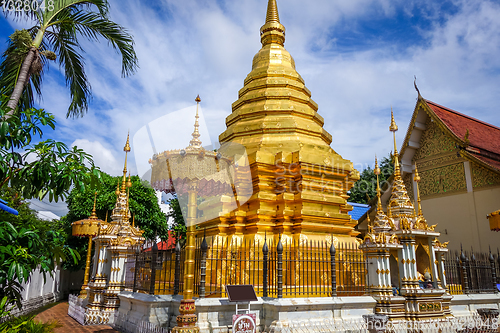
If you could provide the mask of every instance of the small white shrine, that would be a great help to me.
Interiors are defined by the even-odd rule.
[[[95,245],[95,252],[93,260],[93,268],[91,278],[87,290],[88,298],[70,300],[69,314],[82,324],[89,325],[112,324],[115,317],[114,315],[120,305],[118,294],[125,289],[125,267],[127,256],[134,253],[137,247],[144,243],[143,232],[131,222],[131,214],[129,208],[129,195],[128,190],[132,185],[130,177],[126,178],[127,168],[127,153],[131,151],[128,136],[124,150],[126,154],[122,182],[118,184],[116,191],[117,200],[111,215],[111,221],[100,221],[97,225],[97,233],[93,238]]]
[[[361,246],[362,250],[366,253],[368,269],[368,290],[377,302],[375,310],[377,314],[387,315],[388,319],[392,321],[403,320],[407,321],[444,320],[451,315],[450,310],[450,304],[451,296],[443,286],[446,286],[443,254],[448,251],[445,244],[441,244],[438,239],[440,233],[435,231],[435,225],[429,227],[422,213],[420,196],[418,188],[419,176],[415,165],[415,180],[417,184],[418,202],[418,215],[408,195],[401,175],[396,144],[395,134],[397,126],[392,115],[390,130],[394,133],[394,162],[395,170],[391,196],[387,208],[387,215],[382,208],[380,188],[378,177],[380,170],[376,160],[374,172],[377,176],[377,195],[378,199],[376,215],[372,224],[369,220],[368,232]]]

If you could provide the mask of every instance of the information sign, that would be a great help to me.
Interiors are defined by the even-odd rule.
[[[255,333],[256,331],[256,316],[253,312],[252,314],[237,314],[233,315],[233,324],[232,333]]]

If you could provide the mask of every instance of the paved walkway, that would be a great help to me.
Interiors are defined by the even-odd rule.
[[[38,314],[34,319],[39,321],[44,322],[55,320],[62,326],[54,330],[55,333],[83,333],[90,332],[109,333],[118,332],[107,325],[89,326],[82,326],[75,320],[68,315],[68,301],[62,302]]]

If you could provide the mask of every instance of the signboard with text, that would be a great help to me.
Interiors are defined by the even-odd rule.
[[[233,318],[232,333],[255,333],[256,331],[256,316],[253,312],[252,314],[237,314],[233,315]]]

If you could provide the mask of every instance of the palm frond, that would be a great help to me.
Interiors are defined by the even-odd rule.
[[[127,76],[135,72],[138,66],[138,62],[134,47],[134,43],[133,38],[124,27],[103,17],[97,13],[93,12],[72,12],[70,15],[77,31],[84,36],[92,40],[99,40],[99,38],[103,38],[111,44],[115,50],[121,53],[122,57],[122,76]]]
[[[109,10],[109,5],[107,0],[54,0],[54,7],[50,10],[46,9],[43,13],[43,24],[48,25],[55,20],[55,19],[61,11],[70,8],[77,8],[78,6],[85,5],[89,7],[96,6],[99,12],[103,17],[107,17]]]
[[[60,65],[65,71],[66,85],[69,87],[71,96],[71,103],[68,109],[67,117],[75,117],[82,116],[88,111],[88,100],[91,98],[90,87],[84,68],[84,60],[80,54],[81,50],[75,37],[71,32],[72,29],[61,29],[57,32],[47,31],[46,36],[49,42],[53,47],[58,56],[58,61]]]

